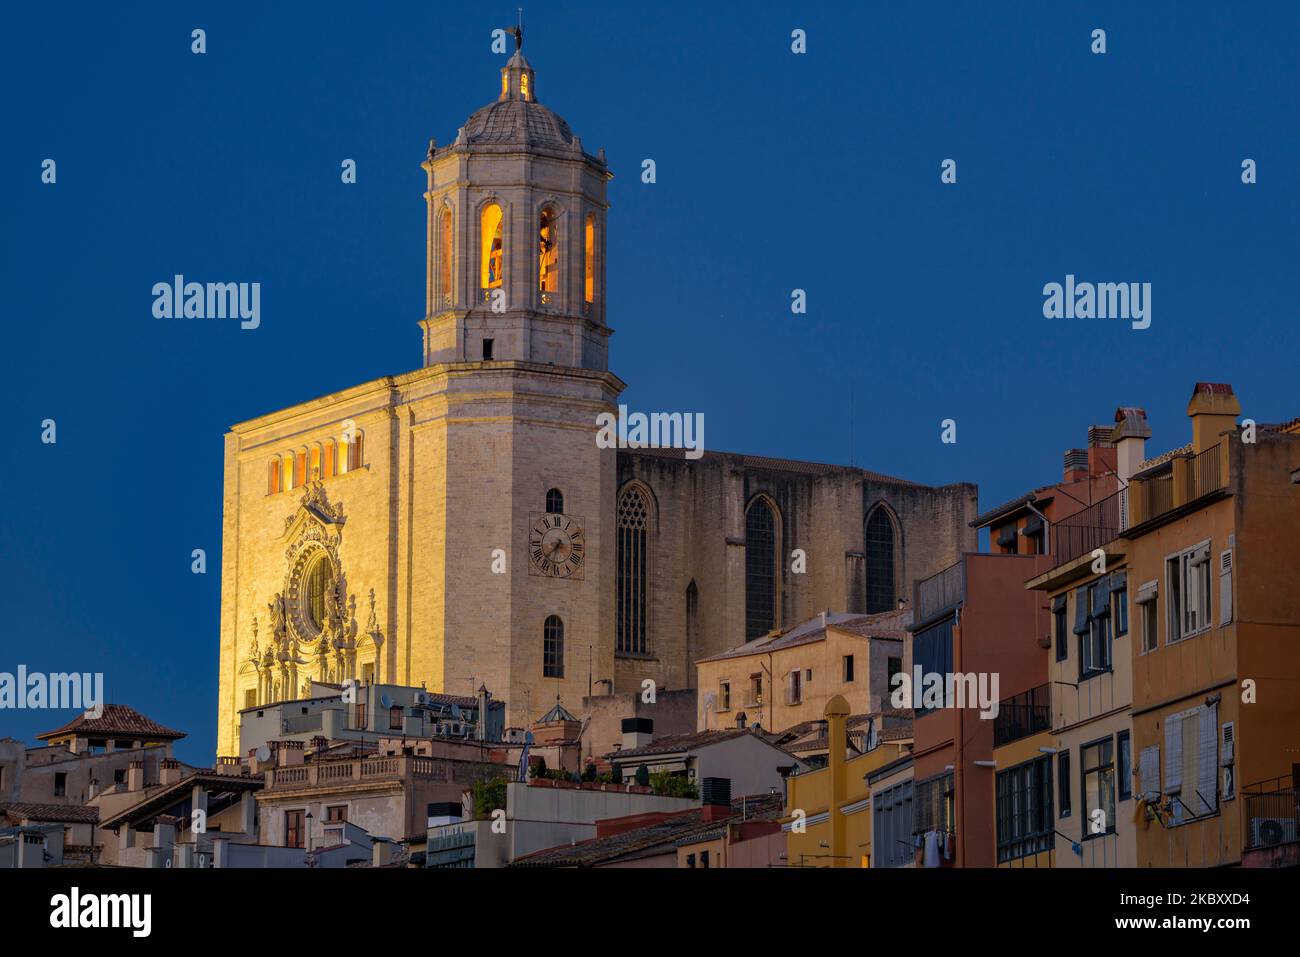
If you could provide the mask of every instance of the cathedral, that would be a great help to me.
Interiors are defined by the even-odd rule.
[[[431,141],[426,161],[427,273],[421,368],[347,388],[234,426],[225,436],[218,754],[236,754],[240,710],[306,696],[313,680],[380,682],[468,696],[482,684],[508,705],[508,724],[525,725],[560,699],[576,705],[588,693],[637,690],[650,678],[662,689],[694,687],[694,662],[826,610],[866,613],[894,608],[916,579],[935,573],[975,546],[976,487],[966,484],[931,487],[861,469],[712,451],[607,447],[596,441],[599,417],[614,413],[626,384],[610,371],[605,272],[608,168],[603,150],[590,154],[562,118],[539,101],[536,78],[516,36],[517,49],[501,71],[498,97],[471,115],[446,146]]]

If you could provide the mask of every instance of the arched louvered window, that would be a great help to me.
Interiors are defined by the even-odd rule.
[[[543,671],[544,677],[553,678],[564,678],[564,625],[559,616],[552,615],[547,617],[544,623]]]
[[[766,499],[760,498],[752,502],[746,513],[745,574],[746,641],[761,637],[776,627],[776,515]]]
[[[866,561],[866,612],[872,614],[894,609],[897,597],[896,578],[896,548],[897,538],[894,523],[887,509],[877,505],[866,518],[864,533]]]
[[[650,505],[644,492],[633,485],[623,492],[618,503],[617,527],[616,634],[616,652],[623,654],[646,654],[648,649],[647,636],[648,563],[649,557]]]

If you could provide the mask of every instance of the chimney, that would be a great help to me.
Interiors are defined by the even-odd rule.
[[[1138,469],[1139,464],[1145,460],[1145,442],[1152,434],[1144,409],[1136,407],[1119,407],[1115,413],[1115,426],[1111,433],[1116,450],[1116,472],[1121,485],[1126,485],[1131,477]]]
[[[1211,446],[1218,444],[1221,433],[1234,429],[1241,408],[1230,384],[1197,382],[1187,408],[1187,414],[1192,420],[1192,438],[1193,454],[1199,454]]]
[[[170,785],[181,779],[182,773],[180,762],[174,759],[165,759],[160,762],[159,783],[162,785]]]
[[[1112,425],[1094,425],[1089,427],[1087,432],[1088,442],[1087,459],[1089,477],[1102,476],[1115,470],[1115,454]]]
[[[1063,459],[1063,482],[1068,483],[1086,480],[1088,476],[1088,450],[1075,448],[1065,451]]]
[[[299,741],[283,740],[268,742],[274,753],[275,767],[298,766],[304,764],[304,756],[303,743]]]
[[[127,791],[134,792],[142,790],[144,786],[144,760],[133,760],[129,762],[127,777]]]
[[[731,789],[731,782],[730,778],[704,777],[701,782],[702,821],[712,821],[726,819],[732,816]]]
[[[638,717],[622,718],[621,728],[622,732],[622,750],[628,750],[641,747],[650,743],[653,737],[653,719]]]

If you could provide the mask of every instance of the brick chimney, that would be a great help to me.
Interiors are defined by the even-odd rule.
[[[707,821],[723,820],[732,817],[731,786],[730,778],[704,777],[701,782],[702,820]]]
[[[142,760],[133,760],[129,762],[127,777],[127,791],[134,792],[142,790],[144,786],[144,774],[145,762]]]
[[[304,742],[287,740],[269,742],[269,746],[273,749],[275,766],[280,767],[299,766],[304,764]]]
[[[621,723],[622,739],[622,750],[628,750],[648,745],[653,740],[653,723],[652,719],[640,717],[623,718]]]
[[[1115,426],[1111,434],[1116,450],[1116,471],[1121,484],[1126,484],[1137,470],[1140,463],[1145,460],[1145,442],[1152,434],[1144,409],[1137,407],[1119,407],[1115,413]]]
[[[159,783],[163,785],[168,785],[180,780],[182,776],[181,764],[178,760],[172,759],[163,759],[160,763]]]
[[[1198,454],[1211,446],[1218,444],[1221,433],[1234,429],[1237,417],[1241,412],[1241,408],[1230,384],[1220,383],[1197,382],[1187,408],[1187,414],[1192,420],[1192,444],[1194,453]]]

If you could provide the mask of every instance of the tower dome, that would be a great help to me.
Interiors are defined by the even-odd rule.
[[[459,141],[466,145],[539,146],[566,149],[575,149],[576,138],[563,118],[536,100],[534,71],[518,49],[502,71],[502,90],[498,100],[474,112],[464,125]]]

